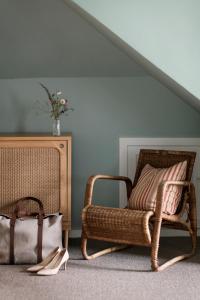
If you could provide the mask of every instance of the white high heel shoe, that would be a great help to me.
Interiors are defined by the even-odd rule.
[[[66,264],[69,258],[69,255],[67,249],[63,249],[58,253],[56,255],[50,263],[44,268],[37,272],[37,275],[45,275],[49,276],[50,275],[56,275],[58,272],[61,266],[64,265],[64,269],[66,270]]]
[[[53,259],[61,250],[59,247],[56,247],[43,261],[38,264],[28,268],[27,271],[30,272],[37,272],[39,271],[48,265]]]

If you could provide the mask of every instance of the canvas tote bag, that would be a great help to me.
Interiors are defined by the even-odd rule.
[[[45,215],[42,202],[38,199],[33,197],[24,197],[16,202],[16,203],[12,217],[0,214],[0,264],[35,264],[40,262],[54,249],[58,246],[62,249],[62,215],[58,213],[50,215]],[[31,200],[38,204],[39,209],[38,213],[27,215],[23,206],[23,203]]]

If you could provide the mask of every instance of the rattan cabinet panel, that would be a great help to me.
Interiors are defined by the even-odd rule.
[[[34,135],[30,136],[0,136],[0,212],[11,215],[13,202],[22,197],[29,196],[33,196],[40,199],[44,205],[45,212],[48,213],[63,212],[63,230],[67,233],[71,227],[71,135],[65,135],[56,137],[45,135]],[[35,210],[34,204],[30,204],[28,209]]]

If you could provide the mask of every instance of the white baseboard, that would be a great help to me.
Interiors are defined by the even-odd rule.
[[[81,236],[81,229],[72,229],[69,234],[69,237],[72,238],[80,238]]]
[[[189,234],[190,233],[186,232],[180,230],[176,230],[176,231],[172,229],[163,229],[161,235],[161,236],[166,237],[174,237],[185,236],[189,236]],[[81,229],[76,229],[71,231],[70,232],[69,237],[72,238],[80,238],[81,236]],[[200,236],[200,228],[198,228],[197,235]]]
[[[182,237],[186,236],[187,237],[189,236],[189,232],[185,231],[177,230],[176,231],[172,229],[168,229],[164,228],[162,231],[161,236],[166,237]],[[198,228],[197,231],[197,236],[200,236],[200,228]]]

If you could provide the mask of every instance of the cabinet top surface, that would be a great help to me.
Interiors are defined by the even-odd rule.
[[[0,134],[0,141],[3,140],[68,140],[72,138],[72,134],[70,133],[65,133],[59,136],[53,136],[52,134],[46,133],[41,133],[43,134],[37,133],[26,133],[20,134],[22,133],[17,133],[15,134]]]

